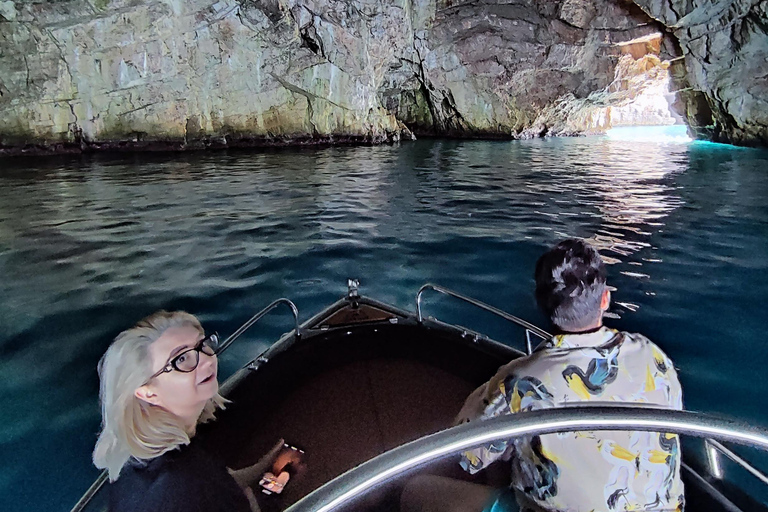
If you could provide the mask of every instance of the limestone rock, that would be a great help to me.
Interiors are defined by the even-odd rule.
[[[371,10],[372,23],[342,0],[319,6],[310,1],[300,3],[277,0],[273,2],[182,0],[71,0],[56,3],[34,4],[15,2],[16,21],[0,23],[0,131],[0,144],[18,146],[29,142],[81,146],[150,145],[157,143],[174,146],[229,145],[258,140],[268,143],[350,140],[375,142],[396,139],[409,131],[379,103],[376,89],[396,42],[390,39],[394,32],[381,27],[375,22],[406,24],[404,11],[391,5],[387,15],[380,15],[377,1],[360,7]]]
[[[421,134],[507,138],[599,132],[617,124],[675,121],[659,102],[669,100],[701,134],[739,143],[765,142],[766,115],[765,1],[735,0],[720,8],[718,2],[635,0],[645,11],[628,0],[62,0],[43,2],[0,0],[0,152],[21,151],[30,145],[57,150],[126,147],[179,147],[355,141],[380,142]],[[664,96],[667,72],[680,94]],[[695,5],[688,12],[676,5]]]
[[[655,126],[681,124],[682,119],[670,110],[674,95],[669,94],[669,82],[668,63],[659,59],[656,55],[648,54],[636,60],[628,54],[621,57],[617,66],[614,81],[605,89],[591,94],[586,98],[578,98],[571,94],[564,95],[557,101],[543,108],[531,126],[521,133],[521,138],[530,138],[545,135],[564,136],[601,133],[613,127],[630,126]]]
[[[684,57],[672,71],[677,88],[681,90],[680,106],[692,130],[701,137],[738,144],[768,144],[768,2],[761,0],[706,1],[701,0],[633,0],[652,17],[664,23],[679,42]]]
[[[481,136],[529,137],[542,135],[592,133],[610,128],[612,117],[594,113],[613,105],[620,106],[626,104],[626,99],[606,92],[616,78],[617,64],[626,51],[620,44],[631,40],[652,37],[659,43],[647,52],[661,53],[664,28],[631,4],[601,0],[569,0],[558,2],[516,2],[485,0],[479,2],[459,0],[438,4],[432,24],[414,44],[417,60],[406,60],[406,75],[397,83],[388,86],[383,93],[383,103],[417,134],[424,133]],[[414,75],[418,78],[409,84],[405,79]],[[628,110],[622,122],[630,122]]]
[[[589,0],[566,0],[561,4],[560,11],[560,19],[576,27],[583,29],[589,29],[589,24],[596,14],[594,6]]]
[[[0,0],[0,18],[2,18],[6,21],[13,21],[16,19],[17,13],[13,0]]]

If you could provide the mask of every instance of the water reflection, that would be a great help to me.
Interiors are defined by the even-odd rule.
[[[96,158],[42,171],[46,176],[17,170],[6,175],[0,207],[1,260],[7,271],[0,293],[6,315],[0,325],[7,333],[21,332],[42,316],[79,305],[97,304],[143,294],[166,298],[169,294],[198,295],[201,288],[213,291],[257,286],[263,281],[258,263],[336,246],[396,248],[400,243],[438,242],[453,238],[493,237],[507,241],[530,240],[545,244],[567,236],[587,236],[613,264],[649,247],[648,236],[663,226],[663,218],[682,203],[671,178],[687,166],[686,147],[641,142],[630,146],[605,139],[578,139],[566,142],[494,143],[463,144],[446,140],[403,147],[335,148],[313,151],[223,155],[182,155],[176,158],[120,160]],[[644,276],[640,271],[625,274]]]
[[[594,190],[600,197],[597,206],[604,223],[590,241],[605,252],[625,257],[650,246],[647,237],[665,225],[663,219],[683,203],[675,190],[673,177],[686,169],[688,164],[684,148],[674,154],[668,146],[650,143],[634,143],[631,152],[614,144],[605,144],[605,161],[611,164],[594,168],[591,178],[594,182]],[[635,265],[643,265],[636,260]]]

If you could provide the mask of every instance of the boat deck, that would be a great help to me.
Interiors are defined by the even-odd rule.
[[[380,325],[351,336],[332,334],[303,340],[289,351],[279,355],[250,376],[229,397],[233,402],[203,437],[208,447],[223,456],[228,466],[237,468],[253,463],[281,438],[306,450],[306,472],[287,486],[284,495],[278,498],[282,509],[334,477],[379,454],[427,434],[449,427],[467,395],[488,378],[505,360],[502,355],[483,352],[454,336],[442,335],[424,336],[424,329],[396,326]]]

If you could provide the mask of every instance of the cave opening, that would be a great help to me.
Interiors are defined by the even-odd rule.
[[[608,104],[605,111],[606,131],[608,137],[622,139],[644,139],[678,141],[690,140],[686,123],[680,111],[682,106],[677,93],[681,75],[676,67],[680,64],[679,48],[675,45],[671,37],[660,32],[656,32],[644,36],[612,44],[618,58],[613,82],[608,86],[606,99]]]

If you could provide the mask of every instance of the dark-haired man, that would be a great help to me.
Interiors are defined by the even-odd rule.
[[[512,361],[469,397],[456,421],[462,422],[531,410],[565,406],[579,402],[599,403],[636,402],[682,410],[682,393],[675,369],[667,356],[645,336],[616,331],[602,325],[602,318],[610,303],[610,293],[606,286],[606,268],[598,252],[582,240],[570,239],[559,243],[537,261],[535,273],[537,302],[550,319],[558,334],[538,347],[530,356]],[[684,501],[680,470],[680,445],[677,435],[646,432],[597,431],[542,435],[496,443],[464,453],[461,463],[465,470],[475,474],[499,458],[510,459],[512,466],[512,486],[499,495],[487,492],[486,510],[506,510],[516,500],[522,510],[571,512],[641,510],[667,511],[682,510]]]

